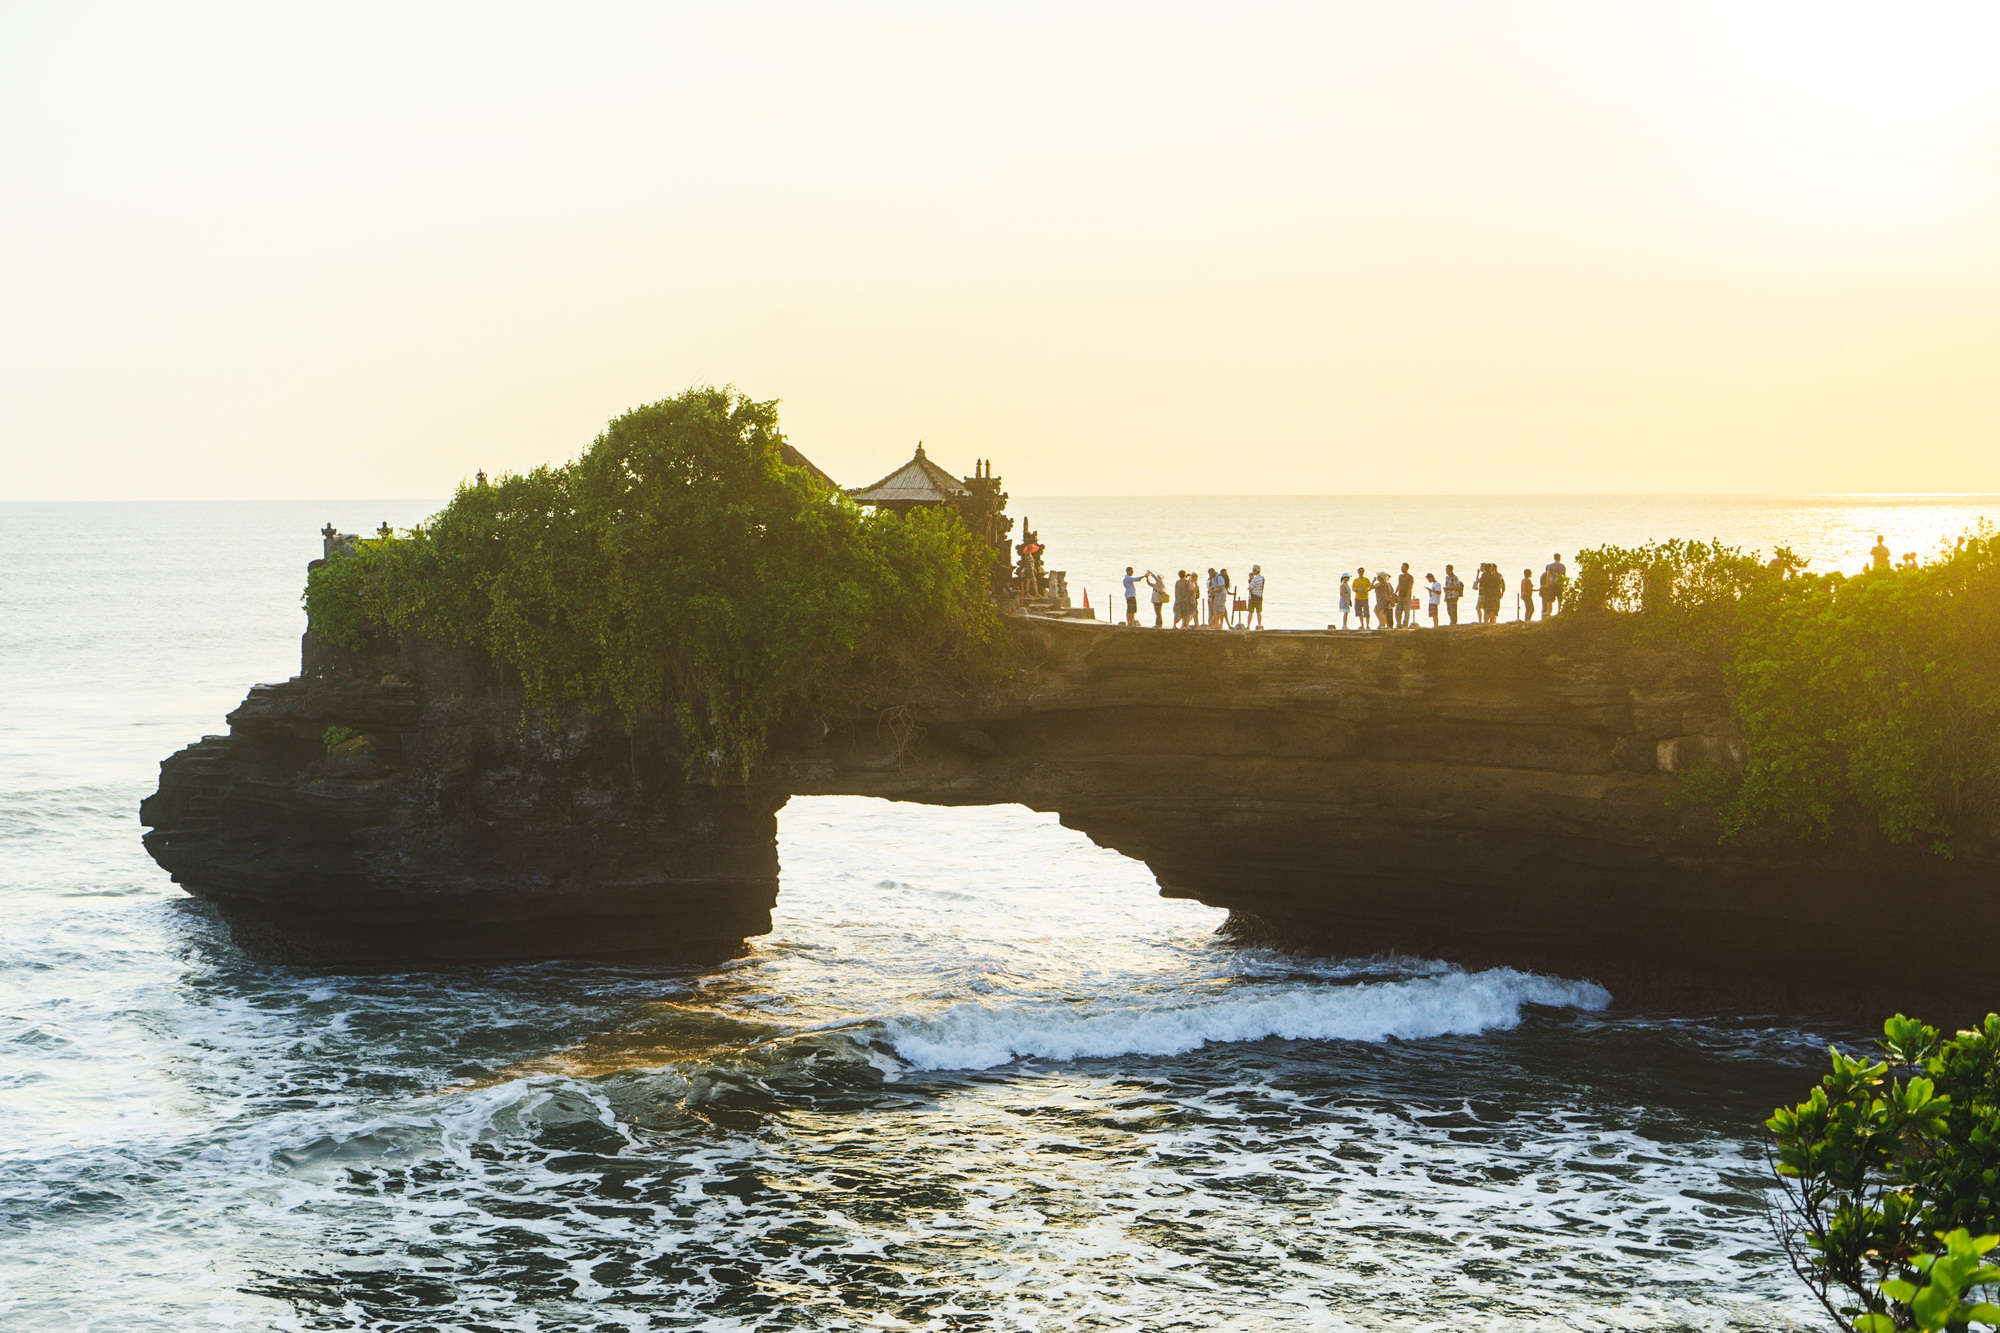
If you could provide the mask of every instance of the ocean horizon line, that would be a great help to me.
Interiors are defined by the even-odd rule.
[[[1941,501],[2000,500],[2000,491],[1815,492],[1751,491],[1572,491],[1486,490],[1461,492],[1352,491],[1295,493],[1244,491],[1136,494],[1073,492],[1015,493],[1009,503],[1077,500],[1131,502],[1178,500],[1406,500],[1430,502],[1473,499],[1623,499],[1839,501]],[[269,504],[446,503],[451,497],[449,493],[436,495],[295,495],[250,497],[56,497],[0,499],[0,507],[55,505],[251,505]]]

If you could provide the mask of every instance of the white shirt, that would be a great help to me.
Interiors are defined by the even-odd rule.
[[[1442,585],[1434,578],[1428,582],[1427,588],[1429,605],[1433,607],[1438,605],[1442,596]]]
[[[1260,573],[1253,573],[1248,579],[1248,592],[1251,597],[1262,597],[1265,585],[1265,577]]]
[[[1137,596],[1136,585],[1138,580],[1134,574],[1126,574],[1122,580],[1125,598],[1136,600]]]

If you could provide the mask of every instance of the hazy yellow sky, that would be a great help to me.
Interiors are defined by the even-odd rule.
[[[0,499],[443,495],[462,476],[570,456],[622,408],[711,381],[780,399],[792,440],[843,481],[872,481],[924,437],[949,465],[993,456],[1016,494],[1506,491],[2000,491],[2000,5],[1481,3],[1128,5],[1007,3],[120,5],[6,0],[0,32]]]

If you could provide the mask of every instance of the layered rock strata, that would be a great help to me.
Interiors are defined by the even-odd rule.
[[[360,654],[307,640],[300,677],[251,690],[229,730],[170,757],[143,812],[149,850],[187,891],[217,902],[246,948],[272,958],[337,963],[725,951],[766,930],[778,885],[775,813],[792,794],[857,794],[948,805],[1018,801],[1150,866],[1165,893],[1230,909],[1230,929],[1248,939],[1357,954],[1384,950],[1598,977],[1627,999],[1721,989],[1775,1005],[1975,1006],[1991,1001],[1993,940],[2000,939],[2000,842],[1976,836],[1949,862],[1862,841],[1810,846],[1780,834],[1721,845],[1712,815],[1671,804],[1672,771],[1693,761],[1741,759],[1720,680],[1693,658],[1631,651],[1580,622],[1387,634],[1158,632],[1020,618],[1008,622],[1021,664],[1003,688],[929,709],[784,731],[747,788],[688,783],[678,739],[578,713],[524,722],[516,685],[479,656],[411,638]],[[1936,922],[1921,966],[1900,966],[1885,944],[1887,920]],[[329,751],[322,738],[331,725],[362,733]]]

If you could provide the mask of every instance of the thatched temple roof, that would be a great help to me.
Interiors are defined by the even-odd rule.
[[[846,493],[859,504],[902,510],[917,506],[949,503],[969,494],[968,488],[944,469],[928,459],[920,441],[911,460],[872,485],[849,489]]]

